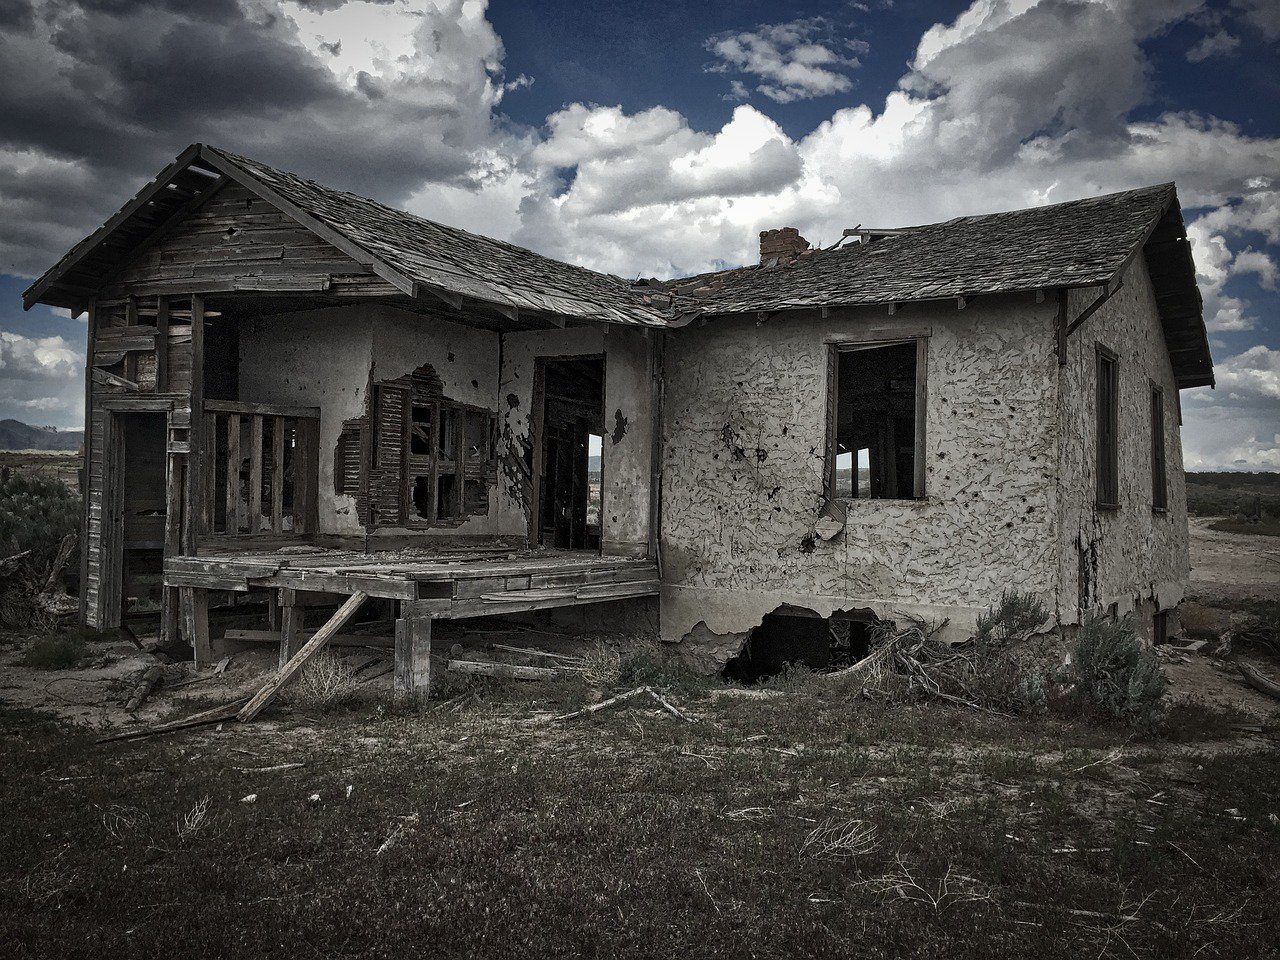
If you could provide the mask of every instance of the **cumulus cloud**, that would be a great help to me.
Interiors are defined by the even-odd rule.
[[[63,337],[31,338],[5,331],[0,331],[0,378],[23,380],[57,380],[81,374],[85,356],[76,350]]]
[[[1225,466],[1254,469],[1280,469],[1280,435],[1276,432],[1280,419],[1280,350],[1258,345],[1218,361],[1216,368],[1218,387],[1215,392],[1204,388],[1185,393],[1186,422],[1184,439],[1186,466],[1191,469],[1211,469]]]
[[[1235,275],[1254,274],[1258,277],[1259,284],[1267,290],[1276,290],[1278,269],[1275,259],[1264,251],[1255,250],[1251,247],[1238,254],[1235,258],[1232,269]]]
[[[7,227],[0,235],[0,269],[37,274],[192,140],[216,143],[341,186],[400,203],[428,182],[476,185],[478,154],[504,144],[507,134],[495,115],[505,91],[502,44],[485,16],[485,4],[466,0],[314,2],[301,4],[287,0],[210,0],[198,4],[152,0],[35,0],[29,29],[0,26],[0,215]],[[359,23],[377,23],[381,33],[371,41],[332,48],[338,32],[359,36]]]
[[[717,59],[707,68],[711,72],[737,72],[757,79],[756,91],[780,104],[852,91],[854,83],[847,73],[861,65],[855,53],[865,53],[869,46],[865,42],[839,37],[831,20],[819,16],[777,24],[759,26],[753,30],[723,33],[709,38],[705,46]],[[734,80],[733,95],[741,99],[746,93],[746,85],[740,80]]]

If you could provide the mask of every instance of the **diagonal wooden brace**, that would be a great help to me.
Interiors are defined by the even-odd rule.
[[[357,591],[351,595],[329,620],[312,637],[278,672],[239,712],[237,719],[242,722],[251,721],[268,705],[314,655],[318,653],[347,622],[367,599],[367,595]]]

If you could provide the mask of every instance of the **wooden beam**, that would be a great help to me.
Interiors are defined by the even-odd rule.
[[[191,342],[190,347],[191,365],[190,420],[188,431],[190,453],[188,454],[185,472],[184,534],[181,552],[194,555],[197,541],[208,531],[201,525],[200,501],[203,490],[199,459],[203,453],[204,413],[204,331],[203,300],[197,296],[191,296]]]
[[[170,315],[168,298],[160,297],[157,304],[155,350],[156,358],[156,375],[155,392],[160,393],[167,392],[169,380],[169,329]]]
[[[358,610],[367,598],[365,594],[356,591],[346,601],[309,641],[280,668],[276,676],[261,689],[237,715],[238,721],[245,722],[253,720],[279,693],[297,674],[308,661],[322,650],[332,636],[337,634],[341,628]]]
[[[223,413],[235,413],[243,415],[258,415],[288,417],[303,419],[320,419],[320,407],[293,406],[274,404],[252,403],[241,401],[217,400],[206,400],[205,410]]]
[[[464,674],[523,680],[535,680],[554,679],[560,675],[560,671],[554,668],[527,666],[496,662],[469,661],[450,659],[447,663],[447,670]]]
[[[1068,306],[1068,290],[1060,289],[1057,293],[1057,309],[1055,329],[1057,359],[1059,366],[1065,365],[1067,361]]]
[[[928,338],[916,339],[916,370],[913,496],[918,499],[923,499],[926,495],[926,429],[927,419],[926,410],[928,393],[927,382]],[[857,465],[855,456],[854,470],[856,475]]]
[[[1123,286],[1123,279],[1120,278],[1107,285],[1099,296],[1084,309],[1066,328],[1067,337],[1085,322]]]

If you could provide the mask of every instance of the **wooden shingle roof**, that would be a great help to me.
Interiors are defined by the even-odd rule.
[[[650,300],[684,316],[738,313],[769,313],[807,307],[864,305],[962,298],[1025,291],[1104,286],[1115,281],[1132,258],[1142,251],[1146,258],[1179,382],[1187,386],[1212,384],[1212,366],[1202,316],[1202,306],[1174,185],[1168,183],[1092,198],[899,229],[869,243],[851,243],[831,249],[807,252],[792,262],[709,273],[647,286]]]

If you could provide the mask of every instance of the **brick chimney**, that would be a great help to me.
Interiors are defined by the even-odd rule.
[[[760,232],[760,264],[765,265],[793,262],[803,253],[811,248],[809,242],[802,237],[794,226],[764,231]]]

